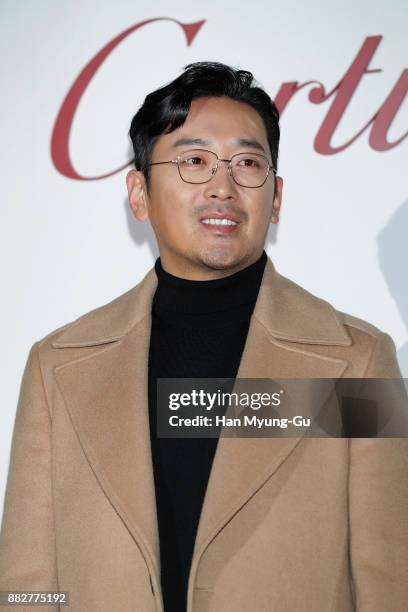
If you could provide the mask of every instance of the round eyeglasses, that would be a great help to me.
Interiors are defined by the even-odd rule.
[[[202,149],[195,149],[182,152],[176,159],[167,161],[149,163],[148,166],[164,164],[170,163],[177,164],[180,177],[184,182],[195,184],[204,183],[210,181],[217,171],[219,162],[228,162],[228,172],[236,183],[241,186],[251,188],[261,187],[266,181],[271,169],[275,175],[276,170],[269,162],[266,156],[260,154],[249,152],[244,152],[233,155],[230,159],[220,159],[215,152]]]

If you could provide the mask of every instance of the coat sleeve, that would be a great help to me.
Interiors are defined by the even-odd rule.
[[[29,591],[58,590],[56,564],[55,536],[51,479],[51,420],[41,372],[37,342],[31,347],[22,378],[12,438],[10,462],[4,504],[4,509],[0,539],[0,591]],[[18,610],[37,610],[32,606],[19,606]],[[12,608],[0,605],[0,611],[9,612]],[[46,610],[56,610],[60,607],[48,606]]]
[[[408,437],[398,438],[350,438],[349,514],[350,524],[350,562],[356,606],[356,612],[397,612],[408,609]],[[365,378],[393,378],[400,387],[403,383],[397,361],[394,343],[388,334],[381,334],[377,339],[368,363]]]

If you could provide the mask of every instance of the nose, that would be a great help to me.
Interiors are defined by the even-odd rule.
[[[237,186],[230,172],[229,165],[229,160],[220,160],[218,162],[218,167],[214,167],[212,177],[210,181],[206,183],[205,194],[209,197],[223,199],[231,199],[237,197]]]

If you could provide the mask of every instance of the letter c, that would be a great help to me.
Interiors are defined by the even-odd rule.
[[[150,23],[161,21],[172,21],[178,24],[184,32],[187,40],[187,45],[190,46],[196,35],[206,20],[188,24],[184,24],[175,19],[162,17],[145,20],[125,30],[102,48],[87,64],[76,79],[67,94],[58,113],[54,126],[51,139],[51,157],[56,170],[68,178],[79,180],[97,180],[111,176],[119,172],[128,166],[131,161],[116,169],[99,176],[87,177],[80,175],[75,169],[70,159],[68,143],[74,116],[82,96],[96,72],[105,60],[121,41],[138,29]]]

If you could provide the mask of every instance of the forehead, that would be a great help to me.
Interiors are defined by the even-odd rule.
[[[188,115],[184,124],[169,134],[164,134],[157,140],[157,145],[161,150],[176,151],[189,146],[198,147],[212,146],[235,147],[251,149],[265,154],[269,153],[269,148],[266,130],[262,118],[253,107],[246,103],[236,101],[226,97],[208,97],[196,99],[192,101]]]

